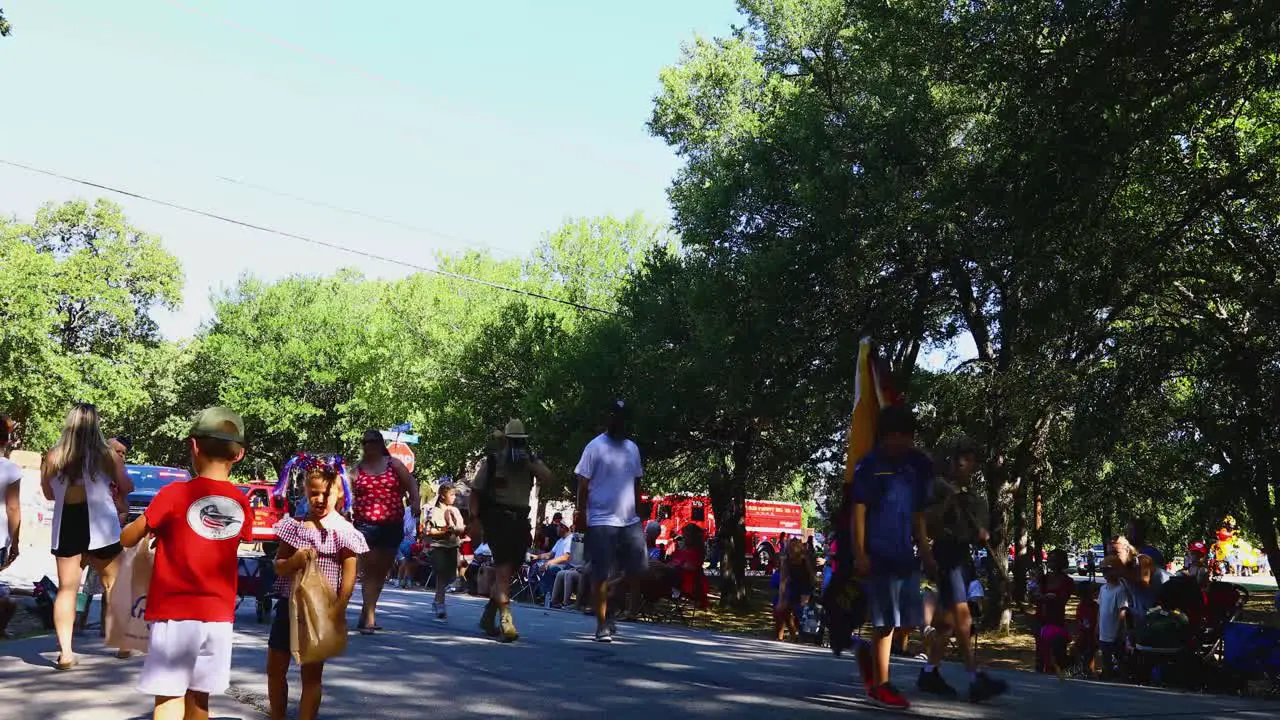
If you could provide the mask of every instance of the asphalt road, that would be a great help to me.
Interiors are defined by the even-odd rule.
[[[324,718],[608,718],[612,720],[670,718],[762,718],[877,717],[886,712],[867,705],[852,683],[853,661],[833,659],[829,651],[677,627],[623,624],[621,641],[605,646],[590,641],[594,621],[580,614],[523,606],[516,609],[522,640],[507,646],[482,637],[475,628],[482,600],[452,596],[448,624],[428,619],[430,596],[421,591],[388,590],[379,620],[388,631],[373,637],[353,635],[346,655],[326,666]],[[68,720],[112,720],[149,717],[150,701],[133,690],[142,659],[117,660],[96,641],[81,640],[82,664],[71,672],[57,673],[50,666],[57,652],[51,636],[0,644],[0,718],[56,718]],[[985,706],[917,698],[913,714],[944,718],[1274,718],[1278,707],[1273,703],[1073,681],[1021,673],[999,673],[1013,685],[1009,695]],[[265,704],[265,627],[255,624],[248,604],[240,612],[231,692],[213,701],[214,718],[258,719]],[[919,663],[905,660],[894,665],[895,680],[912,690]],[[949,665],[944,671],[955,685],[965,680],[961,669]],[[295,669],[292,688],[295,700],[298,688]]]

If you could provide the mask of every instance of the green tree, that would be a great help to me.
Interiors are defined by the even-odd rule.
[[[851,335],[884,322],[880,335],[907,349],[946,340],[962,330],[974,338],[979,357],[964,369],[972,378],[961,425],[989,448],[985,475],[993,511],[993,544],[1017,543],[1022,559],[1029,541],[1028,499],[1042,496],[1050,438],[1071,411],[1083,377],[1108,355],[1115,335],[1143,317],[1143,293],[1163,284],[1176,248],[1214,215],[1214,205],[1245,189],[1270,147],[1259,143],[1212,173],[1187,173],[1187,138],[1214,138],[1258,89],[1274,86],[1276,19],[1263,10],[1240,13],[1188,1],[1155,13],[1144,6],[1034,2],[1008,8],[926,1],[897,3],[821,0],[743,0],[746,24],[729,39],[693,42],[680,65],[667,71],[650,126],[687,160],[671,190],[676,229],[690,248],[722,250],[736,257],[786,258],[809,277],[799,296],[825,316],[809,332]],[[1003,552],[992,580],[1004,584]]]
[[[158,308],[174,309],[180,304],[182,275],[177,259],[163,248],[158,238],[130,225],[118,206],[104,199],[92,204],[76,201],[42,207],[31,224],[0,219],[0,281],[7,290],[4,308],[0,310],[0,404],[24,425],[24,440],[29,448],[41,449],[54,440],[67,405],[76,399],[98,402],[105,416],[117,423],[127,422],[127,416],[147,403],[146,387],[138,382],[138,365],[160,342],[152,312]]]

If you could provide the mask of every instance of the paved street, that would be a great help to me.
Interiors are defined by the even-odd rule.
[[[876,716],[884,712],[866,706],[850,684],[852,660],[834,660],[828,651],[664,626],[622,625],[624,638],[611,646],[596,645],[587,636],[592,621],[579,614],[520,606],[518,620],[524,637],[514,645],[504,646],[480,637],[475,627],[482,601],[451,596],[452,617],[446,626],[426,618],[430,600],[426,593],[389,590],[380,620],[388,632],[374,637],[352,636],[347,655],[327,666],[324,716],[334,718],[559,718],[750,717],[787,718]],[[82,641],[83,663],[71,673],[58,674],[50,667],[56,648],[51,636],[0,644],[0,717],[57,718],[67,720],[114,720],[148,717],[149,701],[132,690],[142,659],[117,660],[97,642]],[[1272,703],[1173,693],[1008,673],[1015,690],[996,704],[985,706],[917,700],[917,714],[945,718],[1017,717],[1060,718],[1182,717],[1195,718],[1273,718],[1277,707]],[[232,691],[214,700],[214,717],[226,719],[262,718],[257,708],[265,706],[265,627],[253,624],[251,607],[242,607]],[[919,664],[904,661],[894,667],[902,686],[911,686]],[[948,672],[954,684],[964,679],[954,666]]]

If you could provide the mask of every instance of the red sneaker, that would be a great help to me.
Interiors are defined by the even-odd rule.
[[[904,698],[900,692],[889,683],[886,683],[872,688],[868,693],[868,699],[873,703],[880,706],[888,708],[904,710],[910,708],[910,703]]]

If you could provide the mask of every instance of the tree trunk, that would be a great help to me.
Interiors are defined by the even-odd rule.
[[[720,543],[720,576],[721,604],[729,608],[744,604],[746,596],[745,587],[746,555],[745,544],[744,505],[742,493],[734,491],[732,475],[722,469],[712,474],[709,486],[710,498],[717,522],[717,537]]]
[[[712,475],[711,500],[718,524],[717,533],[722,548],[721,571],[721,606],[742,610],[747,604],[746,570],[748,549],[746,545],[745,510],[746,480],[750,469],[756,431],[753,424],[745,430],[733,444],[730,455],[731,468],[726,472],[722,466]]]
[[[1040,567],[1043,561],[1044,554],[1042,533],[1043,527],[1043,499],[1041,491],[1041,473],[1038,468],[1032,475],[1032,494],[1034,506],[1033,513],[1032,545],[1033,563],[1036,567]]]
[[[1027,587],[1028,572],[1026,506],[1026,493],[1024,479],[1020,476],[1014,480],[1013,497],[1013,534],[1014,558],[1012,594],[1014,600],[1020,607],[1024,605],[1027,599],[1026,591]]]
[[[1008,577],[1009,567],[1007,550],[1010,533],[1010,518],[1009,507],[1004,498],[1009,496],[1012,490],[1005,456],[1001,454],[992,459],[985,471],[989,508],[989,526],[990,540],[988,546],[989,559],[988,574],[987,611],[985,615],[990,628],[996,625],[1008,599]]]

